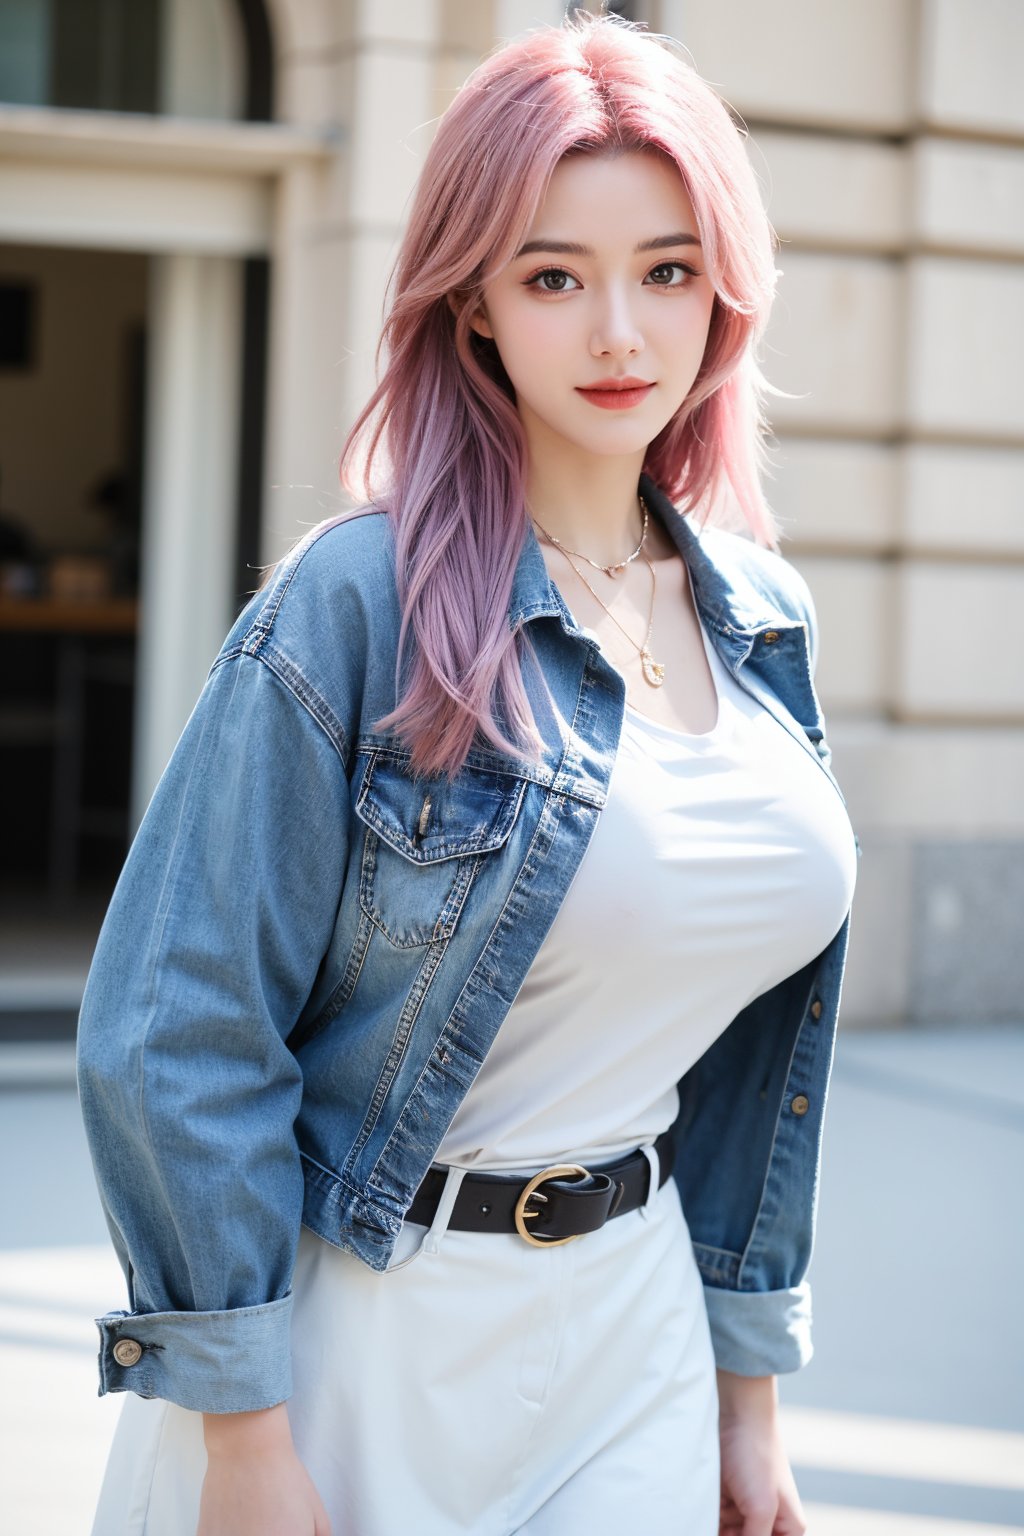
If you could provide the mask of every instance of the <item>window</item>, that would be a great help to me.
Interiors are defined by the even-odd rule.
[[[158,61],[162,0],[0,0],[0,99],[11,103],[132,112],[158,111]]]

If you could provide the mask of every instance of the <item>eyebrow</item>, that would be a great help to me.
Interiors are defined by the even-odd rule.
[[[594,254],[592,249],[580,243],[540,238],[525,243],[516,254],[515,260],[526,255],[540,252],[591,258]],[[634,254],[683,246],[692,246],[700,249],[700,241],[695,235],[681,231],[664,236],[660,236],[639,242],[634,248]]]

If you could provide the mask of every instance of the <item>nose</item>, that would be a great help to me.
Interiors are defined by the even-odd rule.
[[[643,349],[644,341],[625,291],[616,285],[608,288],[598,300],[599,307],[592,330],[590,347],[593,356],[598,357],[604,356],[618,358],[630,357]]]

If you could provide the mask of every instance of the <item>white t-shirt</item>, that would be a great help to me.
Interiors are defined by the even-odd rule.
[[[729,674],[701,625],[701,631],[720,703],[716,725],[704,735],[685,734],[659,724],[628,704],[606,802],[578,873],[435,1158],[436,1163],[504,1170],[530,1169],[559,1161],[603,1161],[655,1138],[673,1122],[678,1110],[677,1083],[746,1004],[817,956],[837,933],[852,901],[856,872],[855,836],[841,797],[805,747]]]

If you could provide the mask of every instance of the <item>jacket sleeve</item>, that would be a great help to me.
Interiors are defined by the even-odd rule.
[[[332,931],[346,864],[348,796],[343,747],[312,691],[258,655],[238,651],[216,663],[132,845],[100,934],[82,1005],[77,1049],[81,1105],[103,1206],[128,1287],[130,1309],[99,1318],[101,1392],[127,1390],[201,1410],[223,1412],[270,1407],[291,1393],[289,1337],[290,1289],[302,1208],[302,1176],[293,1127],[300,1104],[302,1074],[285,1041],[308,997]]]

